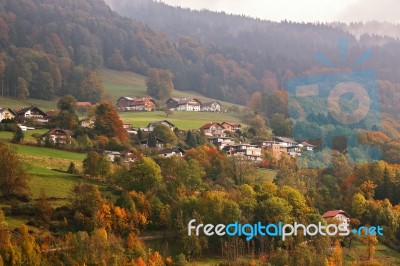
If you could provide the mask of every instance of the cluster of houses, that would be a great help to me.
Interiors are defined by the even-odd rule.
[[[214,101],[202,103],[197,99],[188,97],[189,98],[169,98],[165,103],[166,107],[170,110],[175,111],[212,112],[222,112],[222,105],[218,101]],[[149,112],[154,111],[158,108],[156,102],[153,98],[149,97],[136,98],[123,96],[118,99],[116,103],[117,107],[119,111],[147,111]]]

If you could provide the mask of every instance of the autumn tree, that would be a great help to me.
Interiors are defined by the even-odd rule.
[[[96,186],[90,184],[86,184],[81,182],[78,182],[73,185],[70,192],[69,201],[72,208],[86,216],[93,217],[98,209],[101,207],[104,201],[102,197],[101,193]]]
[[[103,98],[104,90],[101,79],[98,73],[96,72],[91,72],[88,76],[83,79],[80,85],[80,94],[78,98],[82,101],[88,101],[94,104],[98,102]]]
[[[154,128],[153,132],[156,137],[161,139],[165,141],[166,143],[171,144],[175,143],[177,140],[177,138],[173,131],[167,126],[165,125],[159,125]]]
[[[121,141],[122,143],[126,143],[128,139],[128,135],[127,131],[123,128],[123,123],[120,119],[118,114],[114,106],[108,102],[103,101],[96,107],[95,112],[95,119],[94,128],[99,135],[103,135],[109,138],[115,137]]]
[[[106,155],[103,155],[98,153],[94,151],[92,151],[88,153],[87,158],[83,161],[83,165],[84,173],[89,175],[93,177],[98,177],[105,178],[110,173],[111,169],[111,163]]]
[[[109,68],[121,71],[126,69],[127,66],[123,57],[120,50],[116,49],[115,50],[115,51],[113,55],[112,55],[108,58],[106,63]]]
[[[152,68],[148,70],[148,75],[146,81],[147,90],[147,94],[155,98],[164,100],[168,98],[174,90],[174,85],[172,81],[173,77],[173,74],[168,70]]]
[[[25,99],[29,97],[29,91],[28,82],[22,77],[18,77],[16,86],[17,84],[18,97],[22,99]]]
[[[75,108],[75,105],[77,101],[75,97],[71,95],[65,95],[58,101],[57,106],[59,111],[57,115],[52,121],[55,125],[56,126],[63,129],[73,129],[77,127],[79,122],[78,116],[77,116]]]
[[[3,143],[0,143],[0,191],[3,197],[8,198],[8,199],[15,196],[18,197],[26,197],[30,195],[30,188],[28,182],[29,176],[28,176],[26,167],[23,163],[20,158],[15,151],[9,146]]]
[[[142,157],[133,163],[131,167],[122,177],[120,181],[121,186],[123,186],[126,190],[130,191],[132,190],[145,192],[151,190],[155,190],[161,187],[162,183],[162,177],[160,167],[156,164],[154,160],[148,157]]]

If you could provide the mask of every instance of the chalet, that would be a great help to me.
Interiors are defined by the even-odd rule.
[[[201,103],[198,99],[194,98],[169,98],[166,102],[167,108],[171,109],[169,110],[186,111],[200,111],[201,109]]]
[[[116,104],[118,109],[120,110],[124,110],[130,106],[134,101],[134,98],[123,96],[119,98],[118,97]]]
[[[242,156],[249,160],[257,162],[262,160],[261,155],[261,148],[257,147],[257,145],[243,144],[239,144],[237,145],[229,145],[223,148],[223,149],[228,155],[229,156]]]
[[[4,120],[13,119],[15,118],[17,114],[10,108],[0,108],[0,120],[1,122],[4,118]]]
[[[174,148],[168,148],[160,150],[158,153],[159,156],[168,157],[166,158],[174,156],[183,157],[185,153],[185,152],[182,148],[178,147]]]
[[[221,112],[222,108],[222,105],[217,101],[211,101],[213,102],[209,102],[201,104],[200,109],[201,107],[201,111],[206,112]]]
[[[48,122],[48,118],[45,112],[44,112],[37,107],[32,106],[30,107],[24,108],[17,111],[17,113],[16,117],[19,122],[25,122],[25,120],[30,118],[31,119],[35,120],[37,122],[42,123],[46,123]]]
[[[72,143],[72,138],[73,132],[69,130],[65,130],[57,128],[56,129],[52,129],[43,135],[42,136],[42,140],[45,141],[49,140],[52,143],[58,145],[68,145]]]
[[[155,111],[156,107],[156,103],[154,99],[152,98],[136,98],[132,104],[128,107],[129,109],[127,110],[140,111]]]
[[[215,137],[213,138],[209,138],[208,141],[210,143],[217,147],[217,148],[221,150],[226,146],[234,145],[235,143],[233,139],[234,138],[226,137]]]
[[[156,148],[164,148],[166,144],[166,142],[165,141],[161,139],[156,137]],[[149,139],[144,139],[140,141],[140,145],[144,147],[149,147]]]
[[[337,220],[340,224],[344,224],[349,225],[350,219],[350,215],[344,211],[342,210],[332,210],[324,213],[322,216],[325,220],[333,219]]]
[[[154,99],[149,97],[139,98],[124,97],[120,97],[117,101],[117,106],[118,110],[123,111],[154,111],[156,108],[156,103]]]
[[[225,129],[222,124],[216,122],[212,122],[204,125],[199,129],[203,131],[206,136],[215,137],[225,137]]]
[[[163,121],[152,122],[154,123],[149,123],[147,127],[147,131],[151,132],[155,129],[154,128],[160,125],[164,125],[168,127],[172,130],[175,130],[176,126],[172,123],[166,120],[161,120]],[[146,131],[145,129],[144,131]]]
[[[81,127],[88,128],[94,128],[95,118],[93,117],[90,118],[82,119],[80,122]]]
[[[229,131],[234,132],[241,129],[241,124],[236,122],[225,122],[221,123],[222,125],[225,129],[225,130]]]

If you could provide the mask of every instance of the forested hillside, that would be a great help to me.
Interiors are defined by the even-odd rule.
[[[76,0],[59,1],[25,0],[20,1],[2,0],[0,4],[0,38],[1,48],[0,71],[0,92],[2,96],[29,97],[45,99],[50,99],[55,96],[71,93],[80,100],[85,101],[97,102],[101,96],[102,92],[101,80],[93,70],[105,65],[118,70],[127,69],[141,73],[146,73],[148,66],[164,68],[175,70],[181,65],[181,60],[179,55],[165,37],[138,23],[129,19],[125,19],[110,10],[104,2],[97,0],[82,1]]]
[[[193,88],[209,95],[229,98],[229,92],[234,92],[231,100],[239,100],[248,99],[254,91],[272,92],[278,88],[283,88],[287,78],[294,76],[307,75],[322,71],[320,69],[326,67],[314,58],[319,51],[326,55],[334,65],[342,66],[338,41],[344,37],[349,43],[345,67],[351,67],[360,55],[367,50],[371,49],[373,56],[352,71],[361,68],[374,68],[378,73],[378,80],[388,80],[395,84],[399,83],[400,61],[400,42],[394,38],[395,34],[381,36],[373,33],[386,32],[370,29],[389,28],[393,33],[397,27],[376,23],[375,28],[372,24],[365,25],[360,23],[347,26],[342,24],[279,22],[265,21],[248,17],[208,11],[196,11],[183,8],[169,6],[163,3],[149,0],[131,1],[124,1],[106,0],[111,7],[123,15],[137,19],[155,29],[166,33],[176,45],[186,65],[185,72],[175,76],[180,77],[191,77]],[[332,71],[325,68],[323,71]]]

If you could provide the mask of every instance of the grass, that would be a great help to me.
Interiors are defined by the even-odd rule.
[[[47,129],[36,129],[34,130],[24,131],[24,143],[29,143],[36,144],[37,142],[36,138],[35,138],[31,135],[35,134],[39,134],[41,135],[47,132],[49,130]],[[4,131],[0,131],[0,141],[10,141],[13,137],[13,133],[11,132]]]
[[[400,265],[400,253],[388,247],[381,243],[378,243],[375,247],[376,251],[374,257],[374,261],[381,263],[381,265],[390,266]],[[355,241],[354,245],[353,245],[351,250],[347,252],[344,252],[345,256],[344,261],[344,265],[351,265],[354,261],[362,262],[366,262],[367,251],[367,247],[359,241]]]
[[[206,123],[216,121],[214,122],[232,121],[241,122],[241,117],[238,115],[230,113],[219,113],[197,112],[192,112],[176,111],[171,115],[167,119],[164,112],[158,111],[153,112],[124,112],[120,113],[120,118],[125,122],[129,122],[135,127],[145,127],[151,122],[165,119],[176,125],[180,129],[197,129]]]
[[[26,99],[26,100],[15,98],[10,98],[0,97],[0,107],[9,107],[13,109],[17,109],[34,105],[38,107],[44,111],[47,111],[56,109],[57,101],[57,100],[48,101],[44,100],[32,99]]]
[[[119,97],[123,96],[136,97],[140,97],[147,96],[146,91],[146,77],[132,72],[126,71],[121,71],[123,72],[107,69],[102,69],[100,72],[103,81],[103,85],[106,92],[112,96],[115,102]],[[179,91],[175,90],[172,94],[173,97],[195,97],[202,102],[207,102],[215,100],[202,95],[196,92],[192,91]],[[222,101],[219,101],[222,105],[227,106],[233,105],[234,104]]]

